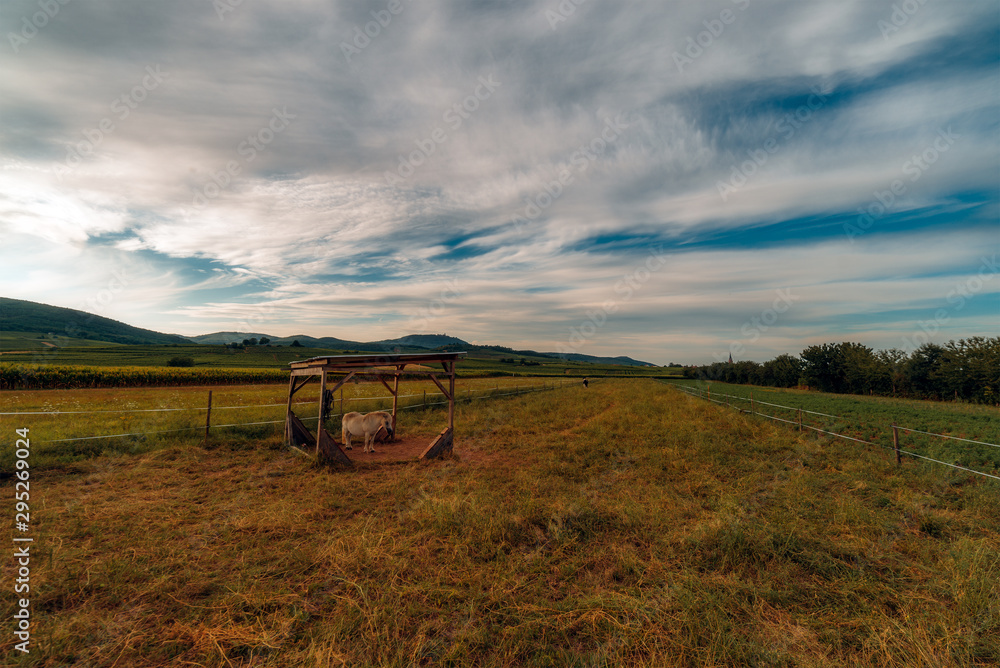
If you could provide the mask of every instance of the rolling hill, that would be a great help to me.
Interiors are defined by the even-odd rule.
[[[548,359],[563,359],[568,361],[629,366],[656,366],[628,357],[601,357],[582,354],[541,353],[531,350],[517,350],[495,345],[479,346],[447,334],[415,334],[372,342],[349,341],[333,337],[315,337],[304,335],[281,337],[260,333],[225,331],[190,337],[184,337],[138,328],[107,318],[86,312],[28,301],[0,297],[0,331],[39,334],[53,334],[65,340],[64,345],[76,345],[71,339],[127,344],[153,345],[180,344],[224,345],[245,340],[267,338],[271,346],[291,346],[296,340],[301,347],[331,350],[370,352],[418,352],[435,350],[464,351],[475,357],[494,359],[517,357]]]
[[[83,339],[126,344],[178,344],[191,343],[186,338],[131,326],[112,319],[73,309],[52,306],[34,302],[0,297],[0,331],[48,334],[74,339]]]

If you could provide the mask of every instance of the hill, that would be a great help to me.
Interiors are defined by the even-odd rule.
[[[102,341],[125,344],[178,344],[191,343],[186,338],[131,326],[112,319],[73,309],[52,306],[34,302],[0,297],[0,330],[8,332],[29,332],[43,334],[54,334],[61,337]]]
[[[565,360],[584,362],[599,364],[606,364],[626,366],[643,366],[641,367],[656,366],[654,364],[637,360],[626,356],[608,357],[600,357],[577,353],[542,353],[543,355]]]
[[[34,335],[54,334],[60,338],[60,346],[79,346],[80,340],[99,341],[122,344],[159,345],[183,344],[222,345],[253,339],[268,339],[271,346],[290,346],[297,341],[299,346],[330,351],[387,352],[466,351],[472,357],[489,359],[524,358],[528,361],[543,363],[558,360],[604,365],[651,367],[655,365],[624,356],[603,357],[574,353],[542,353],[531,350],[516,350],[502,346],[490,345],[480,346],[446,334],[411,334],[396,338],[367,342],[303,335],[281,337],[259,332],[224,331],[190,337],[183,337],[139,328],[91,313],[16,299],[0,298],[0,332],[5,332],[5,337],[18,340],[13,349],[37,348],[7,333],[25,332]]]

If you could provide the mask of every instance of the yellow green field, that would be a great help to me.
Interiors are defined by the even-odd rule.
[[[333,473],[284,448],[278,435],[169,442],[134,454],[113,449],[35,474],[31,488],[35,537],[31,598],[34,623],[32,653],[18,657],[8,632],[0,640],[7,666],[824,666],[993,666],[1000,660],[1000,532],[1000,485],[949,470],[917,465],[898,468],[883,452],[831,443],[685,395],[651,380],[609,380],[457,406],[455,456],[442,461],[368,465]],[[401,429],[430,430],[441,422],[440,411],[409,411]],[[149,391],[129,398],[139,407],[180,400]],[[283,397],[280,387],[249,397],[224,397],[229,402]],[[48,401],[65,408],[83,397],[50,393]],[[13,562],[2,560],[4,582],[12,581]],[[3,596],[3,618],[11,619],[14,603]]]

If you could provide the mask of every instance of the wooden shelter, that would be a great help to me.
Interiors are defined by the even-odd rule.
[[[448,426],[434,438],[421,455],[419,459],[430,459],[452,450],[453,442],[455,395],[455,366],[458,359],[467,353],[462,352],[446,353],[380,354],[325,356],[290,363],[291,372],[286,416],[285,445],[303,445],[314,448],[317,456],[351,466],[353,462],[324,427],[327,403],[326,398],[358,374],[374,375],[392,395],[392,425],[395,433],[399,394],[399,380],[405,369],[407,376],[424,375],[434,382],[448,401]],[[319,423],[315,437],[292,410],[293,396],[318,375],[320,382]],[[447,389],[438,377],[439,372],[425,365],[441,364],[448,381]],[[328,375],[341,376],[331,388],[328,381]],[[419,366],[406,370],[407,365]]]

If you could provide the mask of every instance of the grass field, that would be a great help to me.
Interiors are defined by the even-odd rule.
[[[1000,410],[993,406],[952,402],[937,402],[857,395],[843,395],[791,389],[780,389],[687,380],[670,380],[675,384],[712,392],[716,398],[745,410],[750,408],[749,401],[737,401],[723,396],[750,398],[751,391],[756,401],[823,413],[828,415],[805,414],[804,422],[819,428],[872,442],[887,448],[893,445],[892,424],[921,431],[996,444],[1000,444]],[[901,449],[1000,476],[1000,448],[974,444],[900,431]],[[786,420],[796,420],[798,415],[793,411],[758,403],[755,410]]]
[[[3,393],[4,412],[41,414],[0,416],[0,429],[10,433],[17,428],[29,428],[34,442],[32,467],[36,470],[60,469],[72,470],[80,463],[101,455],[117,456],[141,454],[172,445],[183,445],[203,438],[209,390],[212,394],[212,438],[248,443],[282,433],[288,387],[286,383],[274,384],[197,387],[158,387],[115,389],[44,390]],[[491,396],[556,386],[574,381],[559,379],[478,378],[456,381],[456,397],[459,401],[490,400]],[[339,434],[339,422],[335,423],[341,410],[366,412],[391,408],[391,399],[380,382],[347,383],[337,395],[328,429]],[[401,381],[399,405],[408,416],[411,407],[444,401],[436,387],[427,382]],[[315,383],[296,395],[295,412],[314,428],[318,409],[319,385]],[[14,456],[12,448],[0,451],[0,478],[9,477],[13,470]],[[92,436],[130,434],[122,437],[96,439]]]
[[[282,448],[278,436],[214,440],[207,449],[189,441],[134,454],[110,452],[32,477],[33,558],[31,564],[32,654],[16,657],[8,633],[0,641],[12,666],[846,666],[990,666],[1000,661],[998,484],[950,470],[916,466],[899,468],[879,451],[830,443],[694,398],[654,381],[609,381],[457,407],[455,457],[446,461],[362,466],[347,472],[329,472]],[[441,413],[413,411],[408,424],[417,431],[440,423]],[[13,596],[3,596],[3,617],[12,618]],[[13,560],[1,561],[5,582],[13,579]]]

